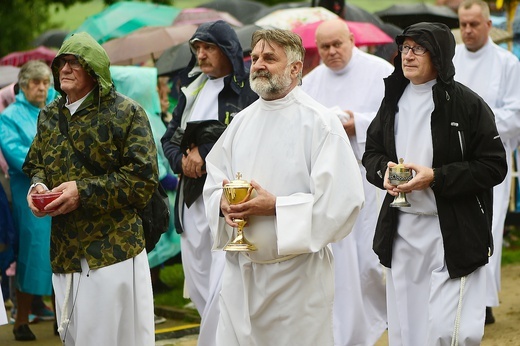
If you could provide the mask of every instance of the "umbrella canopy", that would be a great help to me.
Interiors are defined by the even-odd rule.
[[[378,16],[385,22],[391,23],[397,25],[398,27],[405,28],[413,24],[421,22],[438,22],[446,24],[449,28],[455,28],[459,26],[457,13],[455,13],[449,8],[445,6],[439,6],[422,3],[418,3],[414,4],[408,4],[394,5],[386,9],[374,13]]]
[[[298,2],[289,2],[279,3],[275,5],[271,6],[267,6],[263,9],[256,13],[255,14],[254,18],[254,22],[278,10],[287,9],[291,9],[307,7],[312,7],[311,2],[312,1],[302,1]]]
[[[0,66],[0,88],[1,88],[10,84],[18,81],[18,75],[20,68],[15,66],[7,65],[5,66]]]
[[[69,31],[57,29],[51,29],[38,36],[33,42],[33,47],[43,46],[56,48],[60,48],[64,40],[68,36]]]
[[[262,3],[254,1],[248,0],[230,0],[224,1],[220,0],[216,0],[199,5],[198,7],[208,8],[213,9],[219,11],[226,12],[239,19],[244,24],[250,24],[254,23],[256,15],[261,11],[268,7]]]
[[[230,14],[226,12],[217,11],[213,9],[205,8],[186,8],[181,11],[175,19],[172,24],[175,25],[179,25],[194,24],[198,25],[203,23],[216,21],[221,20],[225,21],[233,26],[242,26],[243,24],[237,19]]]
[[[364,22],[358,22],[346,21],[347,25],[354,36],[356,46],[369,46],[389,43],[393,42],[393,39],[372,23]],[[322,22],[313,22],[315,23],[306,24],[293,29],[292,31],[298,34],[302,39],[303,44],[306,50],[317,49],[315,39],[315,32],[317,28]]]
[[[50,65],[52,61],[56,55],[56,51],[52,49],[48,48],[44,46],[40,46],[32,50],[14,52],[7,55],[0,59],[0,65],[22,66],[25,63],[30,60],[41,60],[45,62]]]
[[[87,18],[74,32],[80,32],[84,31],[90,34],[98,43],[103,43],[111,39],[123,36],[144,26],[169,26],[180,12],[180,9],[170,6],[160,5],[144,2],[130,2],[125,1],[118,2],[108,7],[107,9]]]
[[[344,17],[347,21],[362,22],[368,22],[373,24],[382,29],[383,22],[378,16],[367,11],[355,5],[351,4],[347,2],[345,5],[345,13]]]
[[[322,7],[299,7],[297,8],[290,8],[277,10],[256,21],[255,24],[264,27],[273,27],[288,30],[292,30],[297,27],[306,24],[332,19],[339,18],[336,14]]]
[[[178,25],[174,26],[143,27],[125,36],[108,41],[102,45],[106,51],[110,59],[111,64],[116,65],[134,65],[144,63],[150,59],[156,61],[166,49],[186,41],[193,35],[197,28],[197,25]]]
[[[158,75],[167,75],[175,72],[185,68],[188,64],[191,58],[191,53],[190,49],[189,42],[185,42],[178,45],[171,47],[163,52],[155,64],[157,71]]]
[[[242,48],[244,55],[244,56],[249,55],[252,49],[251,46],[251,41],[253,33],[258,30],[262,29],[263,28],[259,26],[254,24],[249,24],[242,27],[238,28],[235,29],[235,33],[236,32]]]

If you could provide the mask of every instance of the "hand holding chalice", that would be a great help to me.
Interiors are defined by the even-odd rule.
[[[400,157],[399,163],[393,167],[389,167],[389,173],[388,178],[391,184],[395,186],[401,185],[406,183],[412,179],[412,171],[410,168],[406,168],[403,163],[404,159]],[[391,202],[390,207],[410,207],[411,205],[407,200],[405,192],[399,192],[392,203]]]
[[[241,175],[238,171],[236,179],[224,185],[224,194],[229,204],[233,205],[242,203],[248,200],[253,189],[250,183],[241,179]],[[224,247],[224,251],[255,251],[257,250],[256,246],[250,243],[244,236],[243,229],[247,222],[247,219],[233,219],[238,225],[236,238]]]

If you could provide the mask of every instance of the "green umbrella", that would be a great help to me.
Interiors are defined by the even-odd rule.
[[[145,26],[166,26],[170,25],[181,10],[171,6],[161,5],[143,2],[130,2],[124,1],[115,3],[104,10],[87,18],[74,32],[87,32],[96,40],[101,44],[111,39],[123,36]]]

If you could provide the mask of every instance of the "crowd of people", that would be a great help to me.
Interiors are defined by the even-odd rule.
[[[445,24],[420,22],[406,28],[394,38],[397,54],[390,62],[359,49],[347,24],[341,19],[326,20],[317,27],[315,38],[321,64],[304,75],[305,50],[300,37],[289,30],[259,29],[252,36],[249,69],[239,39],[230,25],[222,20],[201,24],[188,42],[192,60],[178,74],[175,107],[169,105],[170,84],[153,67],[111,66],[104,48],[87,33],[77,33],[65,40],[50,66],[35,60],[22,66],[17,83],[1,91],[14,95],[0,114],[0,166],[9,178],[10,198],[0,189],[0,267],[4,298],[13,300],[13,333],[16,341],[36,340],[29,326],[32,318],[54,319],[54,330],[65,345],[155,345],[154,329],[161,317],[154,315],[154,295],[161,285],[159,274],[162,263],[181,253],[186,292],[201,317],[199,346],[246,345],[374,345],[387,329],[389,345],[480,345],[486,324],[495,323],[492,308],[498,306],[502,239],[511,186],[511,156],[520,143],[520,62],[514,55],[491,41],[489,4],[481,0],[464,0],[457,9],[463,43],[458,45]],[[169,194],[171,212],[170,225],[152,252],[147,253],[139,210],[145,206],[160,183]],[[226,245],[235,238],[239,220],[247,220],[246,237],[258,248],[253,251],[227,251]],[[223,189],[236,179],[249,184],[248,199],[236,204],[227,199]],[[31,194],[61,193],[42,210],[35,206]],[[396,185],[390,171],[398,164],[412,173],[410,179]],[[393,207],[394,197],[406,194],[410,207]],[[9,322],[7,314],[0,309],[0,324]]]

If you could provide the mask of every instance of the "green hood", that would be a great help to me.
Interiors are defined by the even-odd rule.
[[[55,88],[61,95],[65,96],[60,84],[59,76],[58,61],[61,55],[75,55],[87,72],[98,81],[99,91],[100,97],[108,95],[113,86],[109,68],[110,64],[109,58],[102,46],[95,41],[88,33],[84,32],[74,34],[63,43],[58,53],[52,63],[51,67],[55,83]]]

